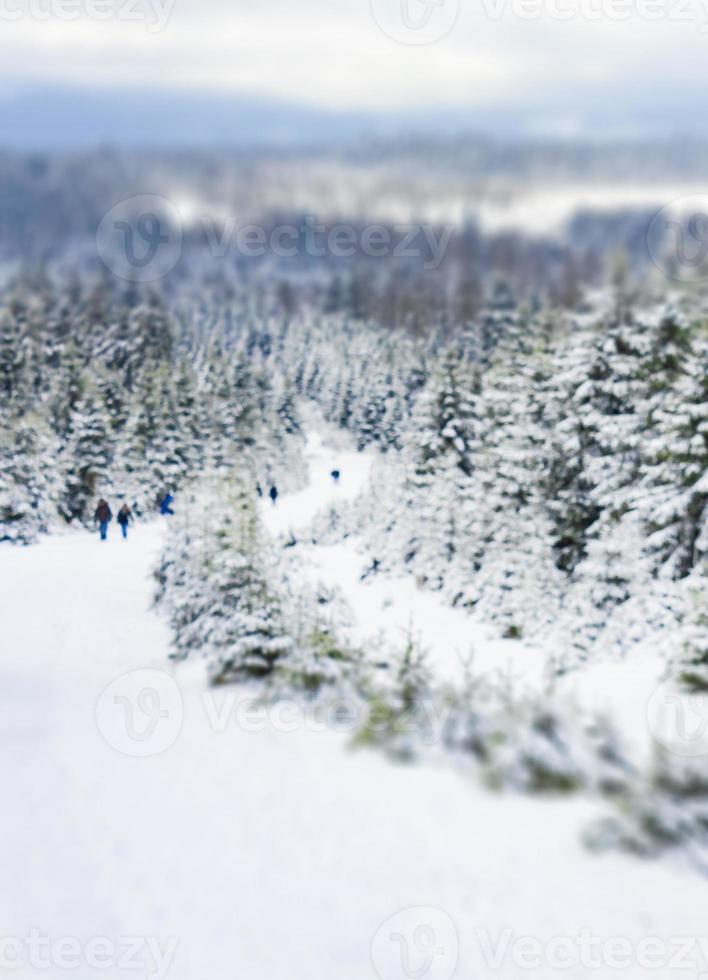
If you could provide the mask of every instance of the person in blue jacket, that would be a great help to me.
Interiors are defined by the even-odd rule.
[[[121,529],[123,539],[126,540],[128,535],[128,525],[133,516],[130,507],[125,502],[119,511],[116,519]]]
[[[174,500],[173,495],[168,492],[164,496],[160,502],[160,515],[174,515],[174,511],[171,506]]]

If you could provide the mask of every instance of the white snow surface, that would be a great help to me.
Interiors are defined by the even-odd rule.
[[[358,550],[356,539],[335,545],[312,545],[302,533],[320,510],[354,498],[366,487],[375,455],[341,449],[341,435],[324,427],[326,439],[314,428],[308,435],[305,454],[311,479],[306,490],[280,498],[275,507],[264,501],[261,508],[262,519],[272,534],[290,536],[297,541],[297,552],[310,582],[339,587],[352,613],[352,624],[339,629],[352,644],[365,650],[370,660],[385,661],[401,650],[411,636],[423,650],[438,682],[462,683],[468,665],[476,673],[498,673],[519,690],[542,690],[547,683],[553,651],[516,640],[502,639],[497,628],[485,623],[466,610],[449,607],[435,593],[419,588],[412,577],[378,573],[366,576],[369,558]],[[665,659],[658,653],[643,646],[625,660],[599,659],[556,681],[560,692],[585,710],[610,716],[637,762],[648,757],[653,745],[647,726],[647,705],[665,672]],[[342,475],[339,485],[334,483],[329,473],[338,467]]]
[[[299,492],[280,497],[274,506],[269,500],[262,502],[261,512],[264,523],[273,534],[297,530],[305,526],[325,507],[343,500],[350,500],[356,497],[366,485],[372,462],[372,455],[365,453],[357,453],[348,449],[334,448],[325,442],[321,434],[313,430],[308,433],[305,446],[305,460],[308,466],[310,478],[307,486]],[[336,484],[331,475],[337,468],[340,472],[340,480]]]
[[[384,659],[393,651],[401,651],[411,635],[426,652],[438,679],[444,681],[462,681],[466,664],[472,663],[475,670],[495,670],[525,683],[539,684],[543,681],[546,658],[542,651],[516,642],[499,639],[491,628],[474,620],[465,610],[448,607],[433,593],[418,588],[411,577],[378,573],[364,579],[367,569],[367,558],[357,550],[356,541],[331,546],[311,545],[305,541],[297,545],[310,581],[338,587],[345,596],[353,615],[354,624],[347,632],[351,642],[366,649],[371,659]],[[308,435],[305,453],[310,475],[309,487],[299,493],[280,498],[274,507],[269,501],[262,504],[261,514],[266,527],[274,534],[298,535],[322,509],[356,497],[367,484],[373,460],[373,454],[333,448],[314,430]],[[330,475],[335,468],[340,470],[341,480],[335,484]]]
[[[0,547],[0,591],[3,611],[0,698],[4,784],[0,843],[5,885],[0,902],[1,937],[26,937],[33,928],[54,940],[71,935],[85,945],[91,938],[152,937],[164,947],[172,936],[179,943],[166,975],[171,980],[315,980],[417,977],[450,980],[456,962],[447,942],[430,971],[417,972],[415,936],[408,936],[412,961],[377,974],[382,959],[371,941],[387,918],[408,907],[434,907],[450,915],[460,942],[455,977],[522,978],[530,974],[508,951],[496,968],[485,962],[479,929],[495,944],[504,936],[575,942],[585,930],[603,944],[621,936],[631,944],[630,964],[619,972],[575,962],[565,970],[544,959],[538,976],[644,978],[649,974],[636,958],[640,940],[701,936],[705,930],[705,882],[682,868],[620,856],[594,857],[581,846],[580,829],[598,811],[588,801],[544,801],[489,793],[452,770],[392,764],[373,751],[350,751],[348,737],[332,731],[249,729],[232,718],[222,732],[209,722],[202,676],[170,667],[168,628],[151,609],[151,575],[163,538],[163,524],[138,525],[126,544],[114,533],[105,545],[86,532],[67,532],[27,549]],[[96,722],[97,704],[106,686],[123,673],[143,669],[165,672],[178,679],[183,707],[183,725],[174,743],[158,755],[135,759],[108,745]],[[406,627],[411,611],[440,664],[463,635],[455,611],[426,607],[407,583],[392,580],[356,585],[357,555],[348,545],[312,553],[312,561],[344,585],[364,632],[389,634]],[[335,488],[327,475],[335,464],[326,448],[311,439],[308,449],[313,491],[283,499],[266,515],[271,530],[302,524],[334,494],[354,494],[366,479],[368,458],[341,453],[342,484]],[[17,978],[66,975],[73,978],[162,976],[150,964],[141,970],[39,969],[26,965],[10,973]],[[698,975],[666,962],[654,974],[666,978]],[[233,692],[221,691],[214,698],[221,705]],[[384,943],[400,926],[383,929]]]

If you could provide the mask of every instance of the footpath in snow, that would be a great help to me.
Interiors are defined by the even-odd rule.
[[[366,650],[373,661],[386,660],[403,649],[410,637],[426,652],[428,664],[439,683],[460,684],[470,663],[475,674],[499,673],[519,691],[525,688],[542,691],[548,683],[548,651],[516,640],[502,639],[497,628],[481,622],[465,610],[447,606],[436,593],[418,588],[412,576],[385,574],[367,575],[369,561],[360,551],[356,537],[336,545],[314,545],[302,533],[321,510],[352,500],[366,487],[375,453],[336,449],[314,429],[307,438],[306,455],[310,477],[306,490],[280,498],[276,506],[264,501],[261,508],[262,519],[272,535],[284,535],[298,542],[296,547],[303,571],[311,583],[336,587],[346,601],[352,621],[338,630],[354,646]],[[647,704],[662,677],[664,661],[644,649],[637,658],[592,663],[557,680],[559,691],[586,710],[611,716],[635,759],[646,758],[653,748],[647,727]],[[337,485],[330,476],[332,469],[339,469],[343,477]],[[333,433],[331,443],[337,441],[338,433]]]
[[[350,642],[377,653],[371,659],[378,659],[394,650],[400,653],[411,636],[427,654],[429,663],[439,681],[461,682],[466,666],[473,659],[475,671],[499,671],[509,677],[538,685],[542,683],[546,660],[542,651],[498,638],[494,630],[476,621],[466,611],[446,606],[435,593],[419,589],[411,577],[379,573],[367,577],[366,558],[359,552],[356,539],[343,544],[328,546],[310,544],[305,540],[297,545],[302,564],[311,581],[337,587],[346,600],[354,622],[345,632]],[[355,498],[366,487],[374,457],[373,453],[336,450],[325,443],[317,431],[308,434],[305,454],[311,476],[306,490],[279,499],[276,505],[263,501],[261,508],[262,519],[271,534],[292,534],[295,541],[321,510]],[[331,471],[338,468],[342,475],[338,484],[332,480]]]
[[[704,932],[705,881],[662,864],[587,855],[578,831],[594,810],[586,801],[550,802],[489,794],[451,771],[393,765],[372,751],[351,752],[344,735],[248,720],[237,710],[243,695],[230,689],[209,693],[194,675],[169,665],[169,632],[151,608],[152,574],[164,531],[159,522],[136,528],[126,544],[114,532],[105,546],[87,532],[64,533],[26,550],[0,546],[0,592],[3,612],[0,669],[0,720],[4,784],[0,844],[5,885],[0,902],[4,965],[13,964],[13,977],[167,977],[171,980],[294,980],[498,977],[503,980],[530,976],[519,940],[532,939],[541,953],[537,976],[679,978],[694,974],[669,957],[672,941]],[[380,593],[374,585],[361,584],[361,627],[374,633],[408,626],[412,598],[389,579]],[[54,943],[71,936],[81,965],[68,968],[48,943],[39,954],[50,968],[32,965],[27,939],[34,932]],[[354,558],[340,549],[322,549],[320,572],[357,580]],[[267,520],[280,530],[314,504],[303,495],[280,501]],[[340,457],[343,485],[320,494],[353,493],[357,480],[365,480],[366,458]],[[445,656],[445,621],[423,613],[415,623]],[[331,468],[327,449],[310,445],[313,487]],[[630,949],[620,973],[607,964],[608,943],[621,936]],[[661,969],[647,970],[642,942],[664,943]],[[117,966],[130,937],[140,970]],[[96,942],[103,943],[103,970],[96,967]],[[582,937],[593,941],[589,961]]]

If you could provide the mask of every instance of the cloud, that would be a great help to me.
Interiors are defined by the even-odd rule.
[[[178,0],[163,30],[156,30],[152,7],[169,0],[140,0],[145,18],[95,20],[86,15],[88,0],[73,0],[85,11],[75,20],[21,18],[3,23],[0,35],[0,78],[5,86],[47,82],[90,87],[135,86],[237,94],[251,93],[328,107],[380,109],[486,106],[535,103],[538,112],[551,107],[562,118],[573,118],[575,104],[592,98],[633,98],[638,105],[669,87],[685,86],[689,94],[706,81],[700,0],[696,0],[693,21],[670,21],[670,0],[666,2],[664,18],[652,21],[637,16],[635,0],[627,20],[611,19],[607,5],[620,0],[556,0],[539,19],[524,19],[512,5],[520,0],[462,0],[456,23],[440,41],[426,45],[405,45],[389,37],[378,25],[369,4],[401,4],[401,0]],[[45,11],[54,0],[0,0],[0,10],[43,3]],[[102,0],[119,12],[126,0]],[[591,11],[604,4],[604,15],[590,20]],[[563,17],[550,16],[548,10],[562,11]]]

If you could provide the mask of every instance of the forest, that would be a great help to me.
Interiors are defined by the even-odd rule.
[[[329,698],[342,693],[380,712],[379,725],[363,722],[356,739],[406,759],[439,750],[470,761],[489,785],[542,793],[589,791],[608,799],[611,817],[587,833],[596,846],[615,845],[646,854],[686,846],[703,865],[708,781],[689,758],[680,765],[662,750],[637,767],[611,714],[577,709],[564,684],[596,663],[657,654],[663,667],[658,679],[699,700],[708,688],[708,330],[702,293],[663,281],[610,247],[582,270],[569,248],[518,235],[507,254],[488,236],[455,231],[445,263],[431,271],[418,259],[280,259],[269,256],[253,264],[229,253],[217,262],[202,235],[188,236],[177,270],[153,283],[128,282],[85,257],[83,232],[68,237],[64,256],[8,264],[0,299],[0,539],[28,545],[64,526],[91,529],[98,497],[127,501],[138,520],[149,519],[168,490],[182,505],[166,539],[156,574],[156,600],[171,624],[174,660],[203,659],[212,683],[256,683],[271,697]],[[330,547],[355,542],[363,581],[403,575],[443,605],[491,626],[503,640],[543,650],[543,680],[536,688],[476,669],[471,648],[454,683],[441,677],[414,632],[385,652],[347,637],[347,600],[335,586],[305,581],[303,543]],[[370,462],[370,477],[359,495],[319,512],[306,529],[273,536],[264,526],[260,496],[273,485],[283,494],[303,493],[308,481],[305,449],[313,427],[334,434]],[[446,723],[431,736],[430,721],[443,707]],[[542,271],[528,291],[529,261]]]

